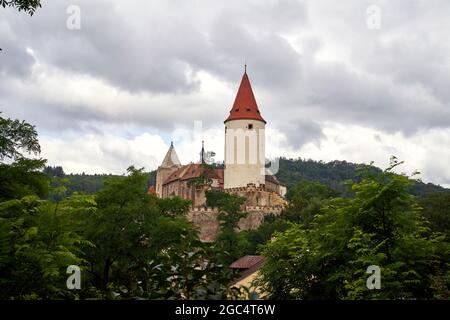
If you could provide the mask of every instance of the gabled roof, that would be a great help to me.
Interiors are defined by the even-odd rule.
[[[265,260],[265,256],[252,255],[249,255],[242,257],[234,262],[230,265],[230,268],[235,269],[249,269],[253,267],[261,265]]]
[[[204,172],[205,168],[202,164],[194,164],[192,163],[181,167],[177,170],[168,176],[166,180],[163,183],[164,185],[177,180],[187,180],[197,178]],[[223,169],[216,169],[211,172],[212,176],[210,178],[219,180],[219,184],[223,182]]]
[[[171,143],[171,145],[169,149],[164,158],[163,162],[161,163],[160,167],[165,168],[169,168],[175,166],[181,166],[181,164],[178,157],[173,145],[173,143]]]
[[[249,78],[246,72],[245,72],[242,78],[241,83],[239,88],[232,108],[228,117],[224,122],[241,119],[257,120],[266,123],[266,122],[262,117],[258,108],[252,89]]]

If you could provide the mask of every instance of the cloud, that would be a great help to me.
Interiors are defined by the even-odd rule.
[[[83,160],[54,153],[47,154],[51,161],[62,161],[75,171],[79,160],[79,167],[115,171],[140,157],[108,149],[105,137],[126,144],[145,134],[160,138],[166,147],[174,130],[191,130],[195,121],[200,120],[208,131],[205,139],[219,155],[223,145],[223,122],[233,102],[246,60],[257,101],[271,132],[268,151],[271,155],[318,156],[331,160],[335,158],[367,162],[374,159],[388,159],[391,153],[398,152],[421,167],[426,177],[440,183],[448,183],[446,170],[441,163],[450,159],[445,151],[442,159],[417,162],[415,149],[435,155],[436,139],[445,143],[450,125],[450,48],[446,32],[450,27],[444,0],[418,1],[347,1],[345,6],[326,0],[304,1],[240,1],[234,0],[223,2],[170,0],[166,1],[115,1],[62,0],[55,2],[46,1],[33,17],[11,10],[0,10],[0,107],[4,115],[24,119],[36,125],[48,148],[67,148],[81,142],[81,136],[98,149],[91,159],[87,149]],[[81,30],[66,29],[67,8],[71,4],[81,8]],[[381,9],[381,29],[368,30],[366,8],[375,4]],[[180,157],[192,162],[197,156],[198,143],[179,141]],[[333,127],[348,133],[334,134]],[[153,152],[166,153],[162,146]],[[366,142],[355,136],[360,134],[365,138]]]

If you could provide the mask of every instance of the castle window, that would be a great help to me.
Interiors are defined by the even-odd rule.
[[[253,129],[253,124],[248,124],[248,129],[251,130]]]

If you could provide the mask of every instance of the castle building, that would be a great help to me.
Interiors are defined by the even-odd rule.
[[[265,132],[266,122],[263,118],[257,104],[247,72],[245,70],[233,105],[225,121],[224,168],[212,168],[204,163],[204,150],[203,145],[199,163],[181,164],[172,143],[163,161],[157,170],[156,181],[156,195],[163,198],[177,196],[191,200],[193,206],[190,216],[191,220],[199,224],[202,229],[203,240],[208,241],[212,240],[218,229],[218,224],[214,219],[218,213],[216,208],[206,208],[206,192],[212,190],[218,190],[245,197],[246,201],[241,210],[249,212],[249,216],[240,222],[240,228],[245,229],[256,228],[266,214],[279,214],[286,203],[284,196],[287,188],[281,184],[275,176],[267,172],[265,165]]]

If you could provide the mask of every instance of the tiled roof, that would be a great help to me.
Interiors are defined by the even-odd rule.
[[[255,255],[249,255],[242,257],[230,265],[230,268],[235,269],[249,269],[264,262],[265,258],[266,257]]]
[[[244,119],[257,120],[267,123],[262,117],[258,108],[252,89],[249,78],[246,72],[245,72],[242,78],[241,83],[239,88],[232,108],[228,117],[225,122],[232,120]]]
[[[190,164],[183,166],[171,174],[164,182],[164,185],[174,181],[179,180],[187,180],[199,177],[202,173],[204,171],[204,167],[200,164]],[[219,183],[223,183],[223,169],[215,169],[211,178],[218,179]]]

